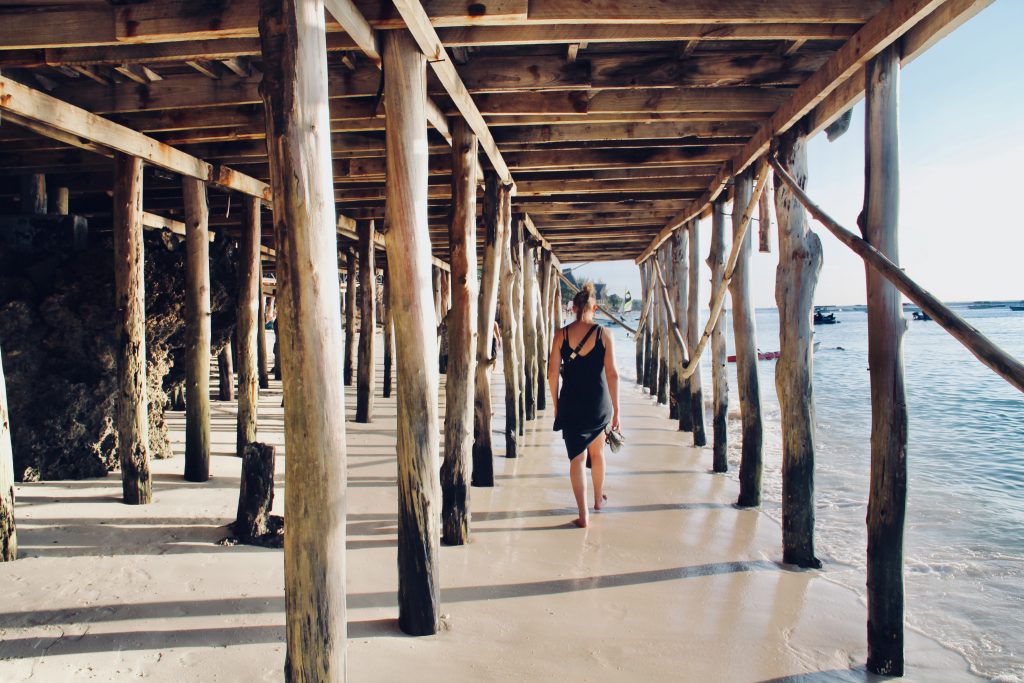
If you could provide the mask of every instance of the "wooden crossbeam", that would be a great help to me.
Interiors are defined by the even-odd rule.
[[[252,178],[223,167],[214,168],[206,162],[130,129],[16,82],[0,74],[0,110],[40,123],[63,134],[72,135],[111,150],[122,152],[142,159],[147,163],[191,178],[195,178],[257,197],[269,202],[271,198],[269,186]]]
[[[944,0],[894,0],[870,20],[847,42],[770,117],[738,154],[725,165],[702,197],[688,205],[672,219],[638,258],[637,263],[643,262],[678,228],[704,213],[725,187],[729,177],[740,172],[766,152],[772,139],[783,133],[812,111],[831,94],[859,72],[868,61],[896,41],[943,4]]]
[[[511,173],[503,158],[491,133],[479,110],[459,76],[422,5],[416,0],[395,0],[394,4],[417,44],[426,56],[434,72],[447,91],[457,109],[478,139],[480,147],[487,156],[502,182],[507,185],[514,185]]]

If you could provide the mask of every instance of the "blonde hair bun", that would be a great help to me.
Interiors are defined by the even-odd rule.
[[[587,307],[592,302],[596,302],[596,290],[593,282],[587,281],[582,286],[580,290],[575,295],[573,299],[573,306],[576,314],[577,320],[581,319],[583,314]]]

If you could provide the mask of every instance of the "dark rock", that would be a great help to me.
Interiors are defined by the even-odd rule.
[[[92,236],[86,245],[66,239],[27,239],[19,232],[19,243],[6,238],[0,229],[0,340],[7,383],[16,479],[22,480],[100,477],[116,468],[114,317],[113,253],[110,236]],[[169,405],[168,392],[183,383],[183,363],[174,363],[184,355],[184,293],[185,253],[180,237],[164,232],[145,233],[148,381],[151,455],[156,458],[171,457],[164,414]],[[235,253],[231,240],[218,239],[211,243],[211,296],[214,351],[219,350],[233,334],[236,284]]]

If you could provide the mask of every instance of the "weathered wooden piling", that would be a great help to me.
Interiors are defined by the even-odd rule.
[[[502,220],[510,203],[510,188],[502,185],[494,172],[486,172],[485,177],[485,189],[482,215],[485,234],[484,239],[484,256],[481,275],[477,313],[476,359],[474,392],[474,438],[472,456],[472,486],[493,487],[493,451],[491,431],[492,407],[490,384],[493,361],[492,348],[495,344],[494,322],[498,304],[498,291],[503,259],[508,244],[508,225]]]
[[[235,521],[232,525],[232,531],[245,543],[258,542],[270,532],[270,517],[274,495],[276,449],[272,446],[261,443],[252,442],[246,444],[241,454],[242,462],[239,497]]]
[[[907,412],[903,370],[902,343],[906,323],[898,290],[876,271],[865,265],[867,282],[868,340],[872,413],[871,446],[871,480],[867,519],[868,669],[876,674],[902,676],[904,669],[904,619],[903,540],[907,487]],[[860,222],[864,239],[898,266],[899,170],[899,133],[898,118],[900,57],[898,43],[886,48],[866,66],[865,200]]]
[[[699,300],[700,288],[699,265],[700,261],[699,220],[693,219],[686,230],[689,243],[689,284],[686,305],[686,315],[687,321],[686,336],[687,344],[691,357],[695,354],[700,336],[699,325]],[[693,436],[693,445],[702,448],[707,443],[704,420],[704,404],[700,366],[700,358],[695,359],[696,367],[688,380],[691,418],[690,422]]]
[[[732,301],[732,311],[736,358],[738,390],[741,416],[741,437],[740,492],[737,504],[742,507],[751,507],[760,505],[762,469],[762,444],[763,438],[757,361],[756,328],[750,291],[752,236],[748,230],[740,244],[735,271],[729,285],[729,291]],[[749,169],[735,177],[732,218],[734,233],[742,230],[744,209],[751,202],[753,170]]]
[[[398,522],[399,627],[411,636],[435,634],[439,624],[440,592],[438,570],[440,506],[436,319],[431,314],[431,245],[428,232],[427,203],[426,58],[406,31],[396,31],[386,34],[384,41],[387,171],[385,218],[388,262],[394,276],[391,286],[391,305],[395,331],[398,374],[397,429],[399,504]]]
[[[503,201],[498,205],[502,215],[498,218],[508,226],[509,239],[502,245],[501,268],[498,295],[499,316],[502,339],[503,368],[505,383],[505,429],[506,457],[514,458],[518,456],[519,379],[520,375],[519,368],[517,334],[520,321],[516,313],[513,294],[515,277],[514,259],[517,221],[511,221],[511,203],[510,198],[507,204]]]
[[[806,213],[800,203],[783,183],[779,182],[774,189],[779,232],[779,262],[776,273],[776,298],[780,321],[780,354],[776,367],[775,377],[780,407],[782,436],[782,495],[783,561],[803,567],[821,567],[814,551],[814,480],[815,424],[813,400],[813,297],[822,262],[822,249],[817,235],[810,230]],[[794,129],[780,139],[777,154],[802,187],[806,185],[807,172],[806,140],[801,131]]]
[[[377,231],[373,220],[359,220],[358,225],[360,329],[358,347],[358,359],[355,421],[361,423],[372,423],[375,385],[376,276],[374,239]]]
[[[118,451],[124,499],[125,504],[148,504],[152,498],[152,485],[150,469],[148,403],[146,355],[143,236],[142,215],[142,161],[136,157],[114,153],[113,244],[115,271],[115,304],[117,331],[117,417]]]
[[[257,368],[259,389],[269,389],[269,374],[267,365],[268,359],[266,336],[266,314],[269,298],[264,296],[260,293],[258,299],[258,320],[256,333],[257,347]],[[262,291],[263,272],[261,259],[258,265],[258,275],[259,291]]]
[[[760,198],[758,204],[758,221],[759,253],[771,253],[771,200],[766,192]]]
[[[669,302],[662,301],[659,310],[658,361],[658,367],[656,393],[658,403],[664,405],[668,404],[668,383],[670,360],[670,341],[669,336],[671,332],[669,326],[668,310]],[[658,256],[663,273],[667,271],[667,267],[670,256],[670,248],[666,244],[659,252]]]
[[[524,385],[525,419],[533,421],[536,417],[536,398],[538,371],[537,344],[538,337],[537,284],[537,248],[526,240],[523,251],[523,311],[524,371],[525,380]]]
[[[474,380],[476,368],[477,302],[476,214],[477,138],[461,117],[452,127],[452,207],[449,231],[452,306],[448,316],[449,351],[446,384],[446,403],[444,427],[444,456],[440,474],[442,493],[442,541],[449,545],[462,545],[468,542],[470,525],[469,492],[474,445]]]
[[[42,215],[47,213],[47,194],[45,173],[31,173],[21,176],[21,213],[27,215]]]
[[[539,307],[537,345],[537,373],[536,404],[537,410],[545,410],[547,406],[547,379],[549,350],[551,346],[552,336],[552,321],[553,317],[551,292],[552,286],[557,284],[552,272],[553,254],[548,250],[541,248],[541,254],[539,270]]]
[[[671,279],[670,292],[675,315],[680,324],[680,331],[685,340],[689,338],[687,308],[689,298],[690,274],[689,244],[685,230],[677,230],[666,244],[670,246],[669,268],[665,275]],[[685,368],[680,353],[673,357],[672,371],[677,405],[676,417],[680,431],[693,432],[692,397],[692,384],[690,379],[680,379],[680,374]]]
[[[186,435],[184,476],[187,481],[203,482],[209,479],[210,438],[209,369],[211,354],[211,323],[208,208],[205,186],[202,181],[192,178],[183,178],[182,182],[186,224],[186,285],[185,324],[186,350],[185,365],[186,387]]]
[[[340,303],[338,282],[336,220],[333,197],[324,8],[320,0],[261,0],[259,24],[264,74],[261,89],[264,98],[277,256],[278,331],[283,380],[286,458],[285,514],[288,528],[284,544],[285,624],[287,648],[285,679],[291,681],[341,681],[346,675],[345,529],[346,485],[346,448]]]
[[[713,436],[713,472],[723,473],[728,471],[727,449],[728,441],[728,377],[726,369],[727,359],[726,343],[723,317],[719,316],[712,330],[711,343],[712,359],[711,357],[713,397],[712,422]],[[717,292],[721,289],[725,271],[725,199],[720,199],[712,204],[712,230],[710,248],[707,264],[711,272],[710,286],[712,307]]]
[[[14,487],[13,452],[10,430],[10,424],[6,390],[6,384],[3,371],[2,358],[0,358],[0,562],[12,561],[17,558],[17,537],[14,504],[15,506]]]
[[[53,191],[48,194],[48,199],[49,213],[57,215],[68,215],[69,211],[69,187],[56,187]]]
[[[644,364],[645,360],[644,351],[644,339],[646,335],[646,329],[649,324],[648,319],[649,312],[648,309],[648,294],[647,269],[643,263],[639,267],[641,283],[641,319],[638,327],[638,331],[634,339],[635,347],[636,381],[637,384],[643,385],[644,375]]]
[[[239,267],[238,290],[236,305],[236,332],[238,388],[238,405],[236,429],[236,455],[242,458],[246,445],[257,440],[257,414],[259,385],[258,340],[263,298],[261,292],[260,269],[261,213],[260,199],[247,197],[242,200],[242,216],[239,246]]]
[[[234,400],[234,376],[232,344],[226,344],[217,355],[218,373],[218,399],[222,401],[230,401]]]
[[[650,343],[650,352],[648,356],[649,369],[647,373],[647,387],[651,395],[657,397],[658,391],[658,383],[661,361],[661,339],[663,332],[663,303],[661,297],[656,295],[652,303],[652,309]],[[649,277],[655,277],[654,270],[654,264],[652,261]]]
[[[524,268],[526,231],[524,222],[521,216],[513,219],[512,239],[511,244],[514,276],[512,296],[513,312],[516,322],[515,331],[517,386],[517,427],[519,436],[523,436],[525,432],[526,410],[526,388],[527,384],[524,301]]]
[[[382,395],[385,399],[392,395],[393,381],[394,333],[390,298],[390,267],[384,273],[382,298],[383,306],[383,362]]]
[[[345,386],[351,386],[357,364],[357,348],[356,321],[358,267],[357,252],[352,246],[346,249],[346,286],[344,302],[345,322],[344,363],[343,378]]]

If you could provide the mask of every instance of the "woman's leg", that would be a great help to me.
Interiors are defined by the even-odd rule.
[[[586,451],[573,458],[570,462],[570,478],[573,491],[578,508],[579,516],[573,523],[582,528],[586,528],[588,524],[588,509],[586,500],[587,496],[587,485],[585,473],[585,469]]]
[[[605,443],[605,434],[603,433],[588,445],[588,452],[590,456],[592,469],[592,476],[595,500],[595,510],[600,510],[606,500],[603,490],[605,475],[604,447]]]

